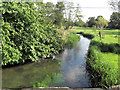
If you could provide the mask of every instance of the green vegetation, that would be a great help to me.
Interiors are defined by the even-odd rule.
[[[95,17],[89,17],[87,22],[88,26],[88,27],[92,27],[96,26],[96,28],[98,28],[102,30],[104,28],[108,26],[108,21],[103,18],[105,17],[101,16],[98,16],[95,20]]]
[[[90,78],[93,87],[107,88],[113,85],[115,85],[120,84],[119,79],[119,73],[120,75],[119,71],[118,58],[120,55],[120,43],[118,43],[118,39],[119,35],[120,35],[119,30],[115,29],[117,30],[105,30],[102,32],[106,35],[105,36],[101,41],[98,33],[99,29],[98,31],[97,29],[95,33],[92,29],[92,28],[87,30],[83,28],[78,27],[74,27],[73,31],[74,30],[77,33],[83,32],[80,34],[84,34],[89,35],[89,34],[94,36],[94,37],[91,41],[88,54],[87,64],[87,68],[90,73],[91,79]]]
[[[65,44],[71,44],[79,40],[78,36],[72,33],[64,35],[65,34],[60,35],[57,30],[58,27],[60,27],[60,23],[62,23],[62,21],[57,21],[62,17],[63,3],[61,2],[56,5],[56,7],[60,9],[59,12],[61,13],[60,17],[57,17],[55,25],[54,22],[50,24],[46,15],[50,13],[48,9],[49,5],[51,5],[51,9],[52,11],[54,5],[50,3],[45,5],[43,2],[35,2],[37,3],[29,2],[30,3],[26,2],[4,2],[2,8],[3,6],[2,19],[2,62],[2,66],[11,65],[22,63],[39,60],[41,58],[45,58],[50,57],[55,54],[58,54],[60,50],[62,50]],[[66,40],[62,37],[66,36]],[[36,5],[36,6],[34,5],[35,3]],[[63,32],[65,32],[64,29]],[[46,7],[46,12],[45,10]],[[59,11],[54,11],[57,12]],[[49,20],[51,19],[50,17]]]
[[[59,2],[56,3],[58,4],[54,4],[51,2],[44,3],[44,6],[47,7],[42,9],[46,10],[45,14],[43,14],[47,17],[46,18],[45,20],[47,24],[55,24],[55,25],[58,29],[63,28],[65,30],[67,30],[73,27],[74,25],[79,26],[84,26],[85,23],[82,21],[81,16],[82,18],[81,11],[79,3],[76,8],[75,6],[74,8],[74,3],[69,1],[61,1]]]
[[[104,53],[98,50],[101,50],[98,47],[94,46],[91,45],[89,49],[87,64],[88,65],[87,68],[89,71],[91,78],[92,86],[94,87],[107,88],[113,85],[115,85],[120,84],[118,81],[119,78],[118,73],[118,56],[117,54],[109,53]],[[109,57],[111,58],[108,58]]]
[[[39,59],[40,58],[44,58],[49,57],[54,54],[57,54],[59,50],[63,49],[63,41],[60,35],[59,36],[57,32],[55,29],[54,25],[50,25],[45,23],[44,17],[44,11],[37,11],[35,5],[34,7],[34,3],[29,3],[21,2],[17,3],[13,2],[7,2],[3,3],[3,11],[2,15],[3,19],[2,28],[2,56],[3,58],[2,63],[3,67],[5,65],[23,63],[26,61],[34,61]],[[43,5],[43,3],[39,3],[40,7],[44,6]],[[41,14],[38,13],[41,12]],[[42,13],[43,15],[41,15]]]
[[[75,35],[77,34],[73,32],[70,30],[66,30],[68,31],[61,29],[59,29],[57,30],[62,37],[62,38],[64,42],[64,46],[67,47],[65,46],[70,47],[71,47],[75,45],[80,39],[80,36],[79,35]]]
[[[92,39],[90,45],[89,51],[88,53],[87,68],[90,72],[92,85],[94,87],[100,87],[107,88],[112,85],[120,84],[119,80],[118,70],[119,72],[118,60],[118,56],[120,56],[120,43],[118,43],[118,38],[120,34],[119,30],[117,29],[120,29],[120,13],[114,11],[110,18],[110,22],[106,21],[103,16],[98,16],[97,18],[93,17],[89,17],[87,22],[86,23],[82,21],[81,16],[82,18],[81,12],[79,4],[75,8],[73,2],[69,2],[65,1],[67,2],[57,2],[56,6],[53,3],[49,2],[48,3],[38,2],[32,3],[34,2],[3,2],[2,5],[2,10],[3,8],[2,15],[2,66],[16,65],[17,64],[39,60],[41,58],[47,58],[59,53],[60,51],[64,49],[64,46],[67,46],[72,47],[81,38],[75,34],[77,33],[81,34],[85,37]],[[32,84],[34,88],[42,86],[46,87],[46,85],[52,81],[52,79],[56,74],[57,73],[53,73],[45,76],[44,80],[35,83],[34,85]],[[74,25],[77,26],[81,26],[79,27],[73,27]],[[109,28],[113,28],[113,30],[109,29]]]
[[[67,38],[66,42],[67,40],[66,45],[70,47],[75,45],[78,41],[79,39],[80,41],[80,36],[78,34],[78,36],[74,33],[71,32],[68,36],[67,34]]]
[[[52,83],[55,79],[57,75],[57,73],[49,73],[51,74],[47,74],[44,79],[45,80],[41,80],[41,82],[36,82],[34,85],[33,83],[33,88],[42,87],[48,87],[48,84]]]
[[[89,28],[90,27],[94,27],[92,26],[96,25],[96,21],[95,17],[89,17],[87,23]]]
[[[2,88],[28,88],[47,87],[54,83],[58,82],[56,78],[57,78],[58,75],[61,75],[61,71],[60,68],[61,64],[61,60],[45,59],[47,60],[44,60],[40,62],[31,63],[15,67],[9,68],[9,69],[7,68],[2,70],[2,75],[5,75],[2,78]],[[62,82],[64,82],[63,80]]]
[[[120,13],[116,12],[113,12],[110,18],[109,27],[112,28],[120,29]]]

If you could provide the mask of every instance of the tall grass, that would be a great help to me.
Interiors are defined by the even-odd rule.
[[[66,37],[65,47],[66,46],[70,48],[74,46],[80,39],[80,35],[76,35],[76,33],[70,32]]]
[[[115,58],[119,56],[117,54],[107,53],[105,54],[100,51],[99,47],[95,46],[90,46],[88,55],[87,64],[87,68],[90,73],[91,79],[90,78],[93,87],[107,88],[113,85],[115,85],[120,84],[119,80],[118,82],[119,77],[118,72],[118,63],[116,63],[117,59]],[[111,56],[108,58],[109,55],[113,55],[112,56]],[[114,66],[113,64],[114,62]]]

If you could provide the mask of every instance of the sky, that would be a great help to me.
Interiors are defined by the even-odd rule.
[[[67,1],[71,1],[75,3],[73,4],[80,4],[81,9],[81,13],[83,16],[82,20],[86,22],[87,21],[89,17],[96,17],[100,15],[102,15],[105,19],[109,21],[110,17],[110,15],[112,15],[113,10],[111,9],[108,3],[109,0],[65,0]],[[56,2],[61,0],[44,0],[42,1],[46,3],[47,2],[53,2],[54,4],[58,3]]]

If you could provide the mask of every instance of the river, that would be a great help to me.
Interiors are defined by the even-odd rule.
[[[17,88],[34,87],[41,87],[39,86],[46,87],[46,86],[53,87],[63,87],[80,88],[86,88],[91,86],[90,81],[89,83],[90,76],[89,78],[88,73],[86,69],[86,54],[87,54],[90,42],[90,40],[86,38],[85,38],[81,35],[80,41],[73,47],[72,48],[68,48],[66,47],[64,51],[60,54],[55,57],[56,59],[60,59],[56,62],[55,60],[44,60],[40,62],[37,62],[23,65],[9,68],[6,68],[2,70],[2,87],[5,88]],[[60,60],[61,61],[61,62],[58,61]]]

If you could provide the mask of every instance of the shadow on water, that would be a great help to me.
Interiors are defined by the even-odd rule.
[[[16,67],[6,68],[2,70],[2,87],[5,88],[15,88],[32,87],[46,87],[50,86],[51,87],[55,87],[59,86],[60,87],[65,86],[75,88],[83,88],[90,87],[89,78],[88,74],[86,70],[86,55],[89,47],[90,41],[90,40],[81,36],[81,38],[79,42],[72,48],[65,48],[65,50],[60,54],[56,56],[56,59],[60,59],[58,60],[46,60],[39,62],[28,64]],[[62,61],[59,61],[60,60]]]

